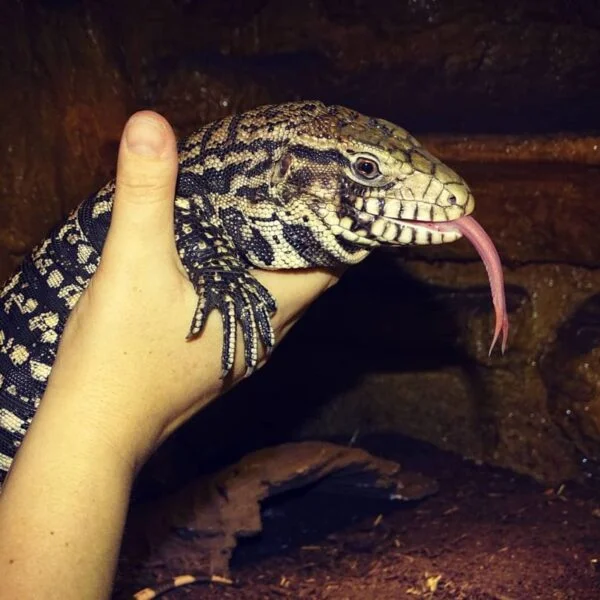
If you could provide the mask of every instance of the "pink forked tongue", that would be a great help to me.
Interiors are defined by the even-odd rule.
[[[501,333],[502,333],[502,353],[505,353],[509,329],[508,317],[507,315],[502,267],[499,255],[492,241],[484,230],[475,219],[470,216],[465,216],[456,220],[444,223],[434,223],[439,231],[448,231],[457,230],[471,242],[480,256],[485,266],[490,284],[496,320],[494,336],[489,351],[491,353]]]

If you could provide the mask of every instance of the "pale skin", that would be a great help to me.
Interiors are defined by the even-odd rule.
[[[135,114],[126,126],[120,147],[113,219],[99,268],[70,316],[44,398],[5,483],[0,499],[0,600],[57,599],[96,600],[110,596],[132,483],[139,468],[169,435],[212,400],[244,377],[244,364],[240,342],[232,377],[225,382],[220,379],[221,323],[218,313],[212,313],[202,334],[194,341],[185,341],[197,298],[176,253],[173,228],[173,201],[177,167],[176,140],[170,125],[158,114],[146,111]],[[279,308],[272,320],[278,341],[289,331],[307,307],[338,279],[324,270],[289,272],[255,272],[258,279],[275,295]]]

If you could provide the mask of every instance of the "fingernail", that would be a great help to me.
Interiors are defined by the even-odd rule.
[[[166,130],[162,121],[155,117],[143,113],[134,115],[127,124],[125,134],[125,139],[129,150],[134,153],[142,156],[153,157],[158,157],[164,151],[166,144]]]

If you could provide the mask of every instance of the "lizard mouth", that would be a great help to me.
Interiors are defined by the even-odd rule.
[[[437,221],[429,220],[396,218],[385,215],[374,215],[368,212],[360,211],[353,207],[344,206],[341,217],[335,218],[336,222],[327,223],[332,227],[333,232],[348,241],[369,247],[373,247],[381,245],[391,246],[408,245],[428,245],[448,243],[457,240],[463,236],[463,232],[458,228],[444,228],[439,226],[445,223],[451,223],[455,220],[444,220]]]

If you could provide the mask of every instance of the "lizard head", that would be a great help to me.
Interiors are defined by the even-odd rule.
[[[381,119],[369,118],[343,107],[319,105],[320,115],[300,123],[275,168],[273,182],[279,181],[279,193],[283,201],[290,199],[287,215],[302,214],[302,210],[293,209],[294,201],[309,209],[314,217],[302,215],[310,224],[311,231],[317,233],[321,247],[326,248],[329,256],[341,262],[354,263],[365,257],[372,248],[383,245],[391,246],[448,243],[465,235],[472,242],[482,258],[488,272],[496,314],[496,326],[490,352],[501,334],[503,351],[507,341],[508,323],[500,258],[491,240],[470,214],[474,208],[473,196],[466,182],[454,171],[424,149],[418,141],[402,128]]]
[[[323,107],[323,111],[297,128],[274,169],[272,184],[285,203],[302,202],[322,222],[321,235],[334,238],[342,250],[354,250],[352,256],[359,259],[359,248],[367,251],[379,245],[434,244],[450,242],[462,237],[461,231],[431,225],[457,220],[474,210],[474,199],[469,187],[459,175],[424,149],[407,131],[385,120],[366,117],[354,111],[339,106]],[[347,255],[344,262],[355,262]],[[327,246],[332,248],[333,238]]]

